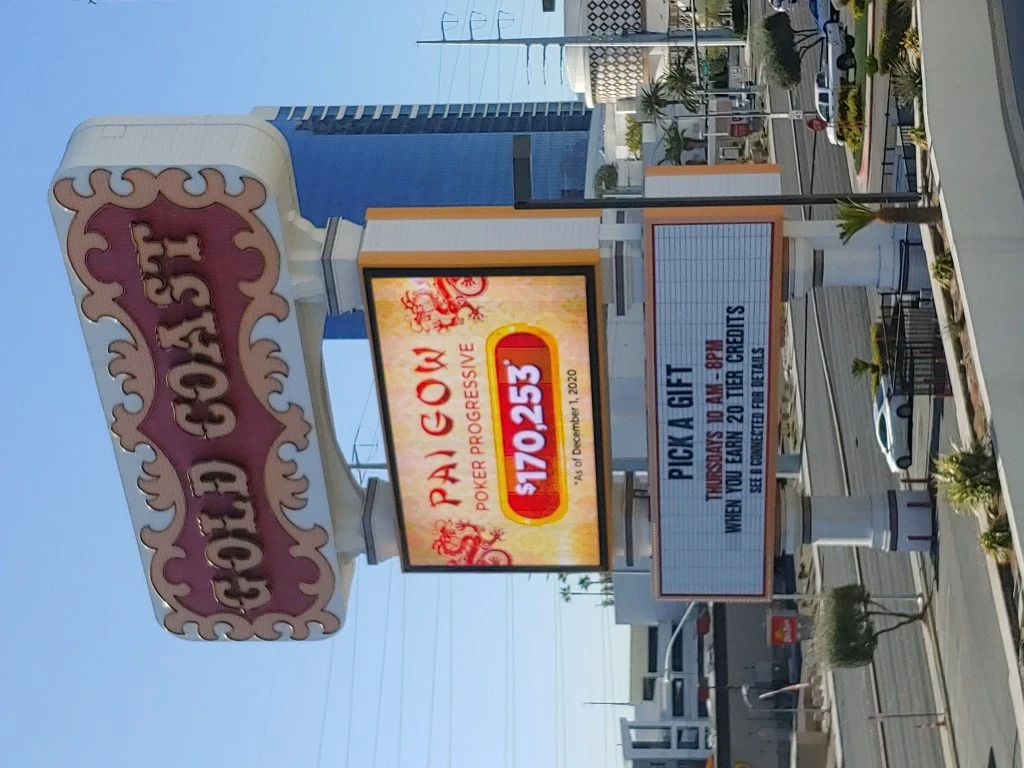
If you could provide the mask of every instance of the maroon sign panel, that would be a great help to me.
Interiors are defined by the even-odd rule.
[[[293,309],[275,290],[281,274],[281,257],[274,239],[255,213],[267,196],[261,183],[245,178],[241,194],[229,194],[219,171],[205,169],[206,191],[196,196],[184,190],[185,172],[175,169],[155,175],[138,169],[124,173],[134,190],[124,197],[111,189],[109,172],[95,170],[90,177],[94,195],[79,196],[69,179],[56,183],[56,201],[75,212],[68,235],[67,254],[74,273],[88,290],[80,309],[90,321],[113,317],[131,337],[109,344],[109,374],[120,381],[123,392],[142,399],[138,410],[127,401],[112,407],[112,429],[120,446],[130,452],[149,445],[156,458],[142,464],[134,493],[141,492],[151,510],[167,513],[166,526],[143,527],[140,540],[152,553],[148,573],[153,589],[170,609],[163,620],[167,630],[180,635],[193,623],[202,638],[213,639],[219,622],[228,624],[230,639],[279,638],[275,624],[288,623],[294,640],[308,636],[309,624],[320,624],[324,633],[335,632],[341,622],[325,608],[334,591],[335,575],[321,549],[329,539],[323,526],[297,527],[287,513],[305,507],[308,482],[295,463],[280,458],[286,443],[306,450],[311,418],[295,403],[282,412],[271,406],[270,395],[281,392],[289,370],[279,343],[253,333],[260,318],[288,319]],[[301,354],[290,362],[302,369]]]

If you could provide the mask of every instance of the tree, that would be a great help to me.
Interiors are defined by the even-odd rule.
[[[569,573],[562,572],[556,575],[560,584],[559,593],[565,602],[570,602],[573,596],[586,596],[602,598],[596,607],[606,607],[614,605],[614,593],[612,575],[606,572],[600,574],[596,582],[590,574],[584,574],[576,578],[575,584],[569,583]],[[591,587],[597,587],[596,591],[591,592]]]
[[[874,651],[881,636],[924,618],[927,606],[918,613],[907,613],[891,610],[874,600],[862,584],[848,584],[829,589],[819,606],[815,619],[814,643],[824,663],[832,667],[858,667],[871,663]],[[895,619],[895,623],[881,629],[875,627],[875,617]]]
[[[673,121],[665,126],[663,137],[663,157],[658,164],[683,165],[682,152],[706,147],[707,143],[706,139],[694,138],[686,135],[685,131],[680,131],[677,123]]]
[[[665,117],[664,111],[668,104],[667,90],[662,79],[648,81],[647,85],[641,89],[640,100],[640,111],[643,115],[642,120],[649,122],[658,122]]]
[[[643,125],[631,115],[627,115],[626,120],[626,127],[625,144],[630,153],[632,159],[640,159],[642,154],[643,134]]]
[[[876,363],[855,357],[852,362],[851,369],[851,374],[856,378],[860,378],[866,375],[870,375],[873,379],[878,377],[881,372],[880,366]]]
[[[801,59],[807,52],[820,46],[824,39],[816,29],[807,29],[793,30],[788,13],[777,13],[766,16],[762,21],[761,30],[761,41],[764,52],[763,56],[765,77],[769,84],[782,89],[792,89],[799,85],[801,78]]]
[[[880,206],[877,210],[865,205],[847,200],[838,202],[839,228],[843,244],[847,243],[863,228],[874,222],[890,224],[932,224],[942,222],[941,208],[929,206],[909,207]]]
[[[615,163],[606,163],[599,167],[594,176],[594,183],[597,196],[601,197],[608,192],[617,188],[618,184],[618,169]]]
[[[692,65],[694,50],[688,47],[681,56],[674,59],[663,79],[665,89],[681,104],[690,112],[696,113],[700,107],[702,99],[696,75]]]

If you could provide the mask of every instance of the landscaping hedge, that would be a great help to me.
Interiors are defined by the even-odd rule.
[[[905,0],[889,0],[886,6],[886,10],[877,50],[878,66],[880,72],[888,73],[891,67],[899,59],[902,49],[902,40],[911,23],[911,10]]]

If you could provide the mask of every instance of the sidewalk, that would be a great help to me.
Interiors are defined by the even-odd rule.
[[[982,400],[999,460],[1004,500],[1011,521],[1018,567],[1024,567],[1024,411],[1021,407],[1021,369],[1024,364],[1024,301],[1024,197],[1020,176],[1021,119],[1014,81],[1014,63],[1009,51],[1019,52],[1024,34],[1007,41],[1007,30],[1019,30],[1019,23],[1006,27],[1001,0],[930,0],[918,3],[917,15],[923,51],[924,117],[929,138],[932,185],[943,211],[945,231],[955,263],[960,293],[964,301],[971,355],[977,369]],[[978,592],[964,594],[965,614],[948,616],[943,620],[964,623],[963,633],[947,641],[953,657],[945,659],[955,727],[964,765],[1020,765],[1019,735],[1024,731],[1024,697],[1010,618],[995,565],[986,558],[979,562],[993,601],[987,636],[998,630],[998,651],[986,649],[986,635],[972,636],[985,628],[976,612],[986,607]],[[981,671],[994,686],[1009,682],[1009,709],[1014,717],[1001,728],[1009,733],[1010,744],[975,744],[980,705],[977,695],[958,691],[965,673],[958,666],[968,653],[986,659]],[[970,537],[978,523],[949,518],[944,536],[940,528],[940,558],[949,537]],[[954,384],[959,438],[971,437],[960,388]],[[955,557],[952,565],[940,559],[939,584],[950,583],[948,568],[973,569],[971,561]],[[959,373],[955,364],[949,368],[954,376]],[[947,347],[947,358],[956,360]]]

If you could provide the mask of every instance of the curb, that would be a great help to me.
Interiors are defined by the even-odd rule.
[[[856,175],[856,179],[861,185],[862,189],[866,190],[870,184],[870,167],[873,101],[874,81],[874,76],[866,76],[865,81],[864,106],[864,131],[861,158],[861,166]],[[874,53],[875,28],[875,4],[882,0],[875,0],[867,5],[868,22],[867,20],[868,34],[865,48],[869,56]],[[848,152],[852,161],[852,152]]]
[[[929,609],[925,615],[923,622],[924,626],[925,650],[932,688],[933,700],[943,704],[945,726],[941,730],[939,735],[945,765],[960,768],[960,762],[955,743],[950,706],[945,681],[945,676],[941,661],[933,612]],[[912,574],[915,591],[922,595],[928,594],[923,572],[923,555],[919,552],[911,552]]]

